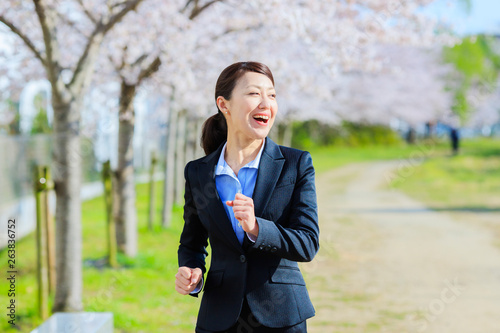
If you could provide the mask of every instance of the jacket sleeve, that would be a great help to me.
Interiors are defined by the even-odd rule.
[[[259,228],[259,234],[253,246],[253,250],[269,252],[282,258],[294,261],[305,262],[311,261],[319,250],[319,233],[317,204],[315,184],[315,173],[311,156],[309,152],[304,151],[298,161],[297,181],[292,195],[291,210],[288,223],[285,227],[272,221],[256,217]]]
[[[201,269],[204,274],[206,272],[205,259],[208,254],[206,251],[208,235],[207,231],[200,221],[191,188],[190,184],[189,169],[192,162],[189,162],[186,166],[184,171],[185,183],[185,192],[184,196],[185,200],[183,217],[184,221],[184,226],[180,238],[180,243],[178,251],[178,261],[179,267],[184,266],[195,268],[197,267]]]

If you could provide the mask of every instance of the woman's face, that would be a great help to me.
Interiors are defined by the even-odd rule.
[[[217,103],[226,118],[228,126],[229,133],[233,132],[234,134],[243,136],[254,139],[264,139],[268,134],[273,124],[278,108],[276,100],[276,93],[271,80],[266,76],[262,74],[253,72],[246,72],[237,82],[232,92],[230,100],[227,100],[220,95],[217,99]]]

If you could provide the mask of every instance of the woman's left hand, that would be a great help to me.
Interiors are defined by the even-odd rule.
[[[244,195],[240,193],[237,193],[233,201],[226,201],[226,204],[231,207],[233,207],[234,216],[240,223],[244,231],[256,237],[258,236],[259,231],[259,227],[255,217],[254,206],[253,199]]]

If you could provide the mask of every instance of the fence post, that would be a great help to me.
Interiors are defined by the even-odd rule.
[[[106,212],[107,228],[108,250],[108,261],[110,266],[114,268],[118,267],[117,256],[117,249],[116,234],[115,221],[113,217],[113,190],[112,173],[109,159],[108,161],[104,162],[102,168],[102,179],[104,187],[104,196]]]
[[[56,286],[56,265],[55,242],[55,238],[54,221],[53,216],[50,212],[49,199],[49,191],[54,189],[54,185],[51,179],[50,170],[46,165],[42,169],[42,177],[46,180],[45,184],[45,188],[43,192],[43,205],[45,208],[45,216],[44,220],[46,225],[45,227],[46,231],[46,240],[47,248],[49,289],[49,294],[55,292]]]
[[[158,160],[156,156],[156,154],[153,150],[151,157],[150,175],[149,192],[149,206],[148,223],[148,227],[150,231],[153,231],[153,227],[155,208],[155,183],[154,178],[156,163],[157,165]]]
[[[46,186],[46,179],[43,175],[43,169],[39,166],[34,166],[34,190],[36,205],[36,214],[37,228],[36,232],[37,246],[37,269],[38,291],[38,298],[39,316],[44,320],[48,318],[49,311],[48,302],[49,289],[48,280],[47,257],[47,245],[46,241],[47,233],[45,220],[48,207],[44,206],[45,200],[44,195],[47,195],[44,193]]]

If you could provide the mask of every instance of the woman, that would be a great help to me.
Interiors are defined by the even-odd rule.
[[[239,62],[224,69],[217,81],[215,95],[218,113],[205,121],[202,134],[202,144],[207,156],[188,163],[185,168],[186,181],[184,215],[185,224],[180,239],[178,254],[180,268],[176,276],[176,290],[181,294],[197,296],[203,287],[204,292],[198,316],[196,332],[306,332],[306,320],[314,315],[314,309],[308,295],[303,277],[296,263],[311,261],[319,249],[319,234],[313,163],[308,152],[277,145],[267,137],[278,111],[272,73],[264,64],[253,62]],[[212,258],[209,273],[204,280],[207,240],[210,240]]]

